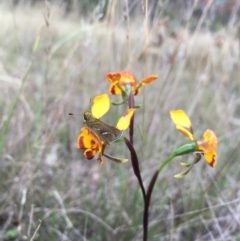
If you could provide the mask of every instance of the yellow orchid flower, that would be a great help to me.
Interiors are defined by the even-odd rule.
[[[174,110],[170,112],[171,118],[175,125],[176,125],[176,129],[179,131],[196,144],[196,152],[198,152],[204,155],[206,162],[212,167],[216,166],[217,160],[217,156],[216,149],[217,151],[218,141],[216,135],[212,130],[207,129],[204,133],[202,139],[203,140],[197,141],[193,135],[193,131],[190,119],[189,118],[186,113],[182,110]]]

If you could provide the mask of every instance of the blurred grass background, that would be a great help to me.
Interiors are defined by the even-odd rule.
[[[147,28],[140,1],[135,3],[132,14],[128,14],[125,1],[109,1],[106,6],[103,1],[69,1],[70,5],[63,1],[16,1],[0,1],[0,79],[1,87],[0,104],[1,122],[0,145],[1,158],[0,179],[0,240],[104,240],[141,240],[143,203],[137,180],[132,171],[130,162],[120,165],[106,159],[101,168],[97,160],[87,161],[76,147],[77,138],[83,123],[82,112],[90,109],[90,99],[97,95],[107,92],[109,86],[105,78],[106,72],[128,69],[140,80],[151,74],[158,74],[158,80],[144,89],[136,99],[136,103],[144,106],[136,112],[135,146],[139,156],[143,179],[146,187],[157,166],[177,147],[188,142],[175,128],[170,119],[169,110],[183,108],[191,118],[195,135],[199,140],[206,129],[213,129],[219,138],[218,165],[212,170],[202,159],[184,179],[174,179],[173,175],[183,171],[180,161],[192,161],[193,156],[187,156],[174,160],[160,175],[153,193],[150,211],[149,240],[225,240],[240,240],[239,164],[240,146],[240,68],[239,31],[237,10],[225,15],[231,1],[225,1],[221,6],[224,11],[213,10],[213,3],[183,5],[183,1],[177,5],[170,1],[158,1]],[[119,116],[125,111],[125,107],[112,107],[103,120],[110,125],[115,125]],[[116,144],[107,148],[106,152],[115,156],[130,158],[123,144]],[[81,116],[68,116],[69,112],[77,113]],[[121,100],[115,96],[111,100]]]

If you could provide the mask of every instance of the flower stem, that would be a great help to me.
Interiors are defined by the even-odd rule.
[[[155,172],[150,182],[148,187],[146,196],[145,201],[144,209],[143,222],[143,241],[147,241],[148,235],[148,225],[149,209],[152,192],[156,181],[159,174],[162,170],[176,155],[173,153],[163,162]]]
[[[134,113],[133,115],[130,122],[129,132],[129,136],[131,145],[133,145],[133,141],[134,129]],[[130,92],[129,97],[129,102],[128,100],[129,104],[129,108],[134,108],[135,104],[134,97],[132,92]]]
[[[135,176],[137,177],[142,193],[144,202],[145,203],[146,194],[145,189],[143,185],[142,178],[140,172],[139,163],[137,155],[135,150],[130,141],[125,137],[124,136],[125,143],[127,146],[130,152],[131,156],[131,161]]]

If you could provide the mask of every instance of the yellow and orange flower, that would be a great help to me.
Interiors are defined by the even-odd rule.
[[[99,137],[92,132],[88,127],[84,127],[80,129],[82,133],[78,136],[77,147],[79,149],[83,149],[85,150],[84,155],[86,159],[91,160],[98,152],[98,159],[101,166],[103,163],[103,152],[106,144],[102,141],[101,141]]]
[[[176,125],[176,129],[182,133],[184,135],[195,143],[197,147],[196,151],[204,155],[206,162],[213,168],[216,164],[217,155],[216,150],[217,150],[218,142],[216,135],[213,131],[208,129],[204,133],[201,141],[197,141],[194,136],[193,134],[193,130],[191,124],[191,122],[189,118],[183,110],[174,110],[170,112],[171,118],[175,125]]]
[[[118,95],[120,94],[124,95],[124,94],[128,96],[132,90],[133,95],[137,95],[140,91],[140,88],[155,81],[158,77],[157,75],[151,75],[142,80],[139,84],[138,84],[136,79],[132,73],[128,71],[121,71],[119,72],[113,72],[107,73],[106,77],[107,81],[111,83],[111,84],[109,88],[109,92],[114,95]]]
[[[84,155],[88,160],[92,159],[98,152],[98,158],[101,165],[103,162],[103,154],[105,147],[107,144],[96,135],[91,129],[87,127],[83,127],[79,136],[78,137],[77,145],[78,149],[85,149]],[[110,106],[110,100],[108,95],[107,94],[103,94],[103,95],[96,96],[93,100],[93,104],[91,110],[93,117],[97,118],[98,119],[100,118],[109,110]],[[120,118],[117,124],[117,128],[120,130],[125,130],[129,127],[130,123],[130,121],[134,113],[135,109],[128,109],[126,114],[121,117]],[[104,155],[106,156],[110,159],[114,161],[119,163],[123,163],[126,162],[126,159],[118,159],[105,154]]]

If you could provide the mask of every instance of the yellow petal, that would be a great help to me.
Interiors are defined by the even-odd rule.
[[[151,75],[142,80],[142,82],[140,84],[143,86],[151,83],[155,81],[158,77],[158,75]]]
[[[205,153],[204,155],[205,159],[210,166],[213,167],[217,164],[217,159],[216,161],[217,157],[217,153],[216,152],[213,152],[209,153]]]
[[[88,134],[89,130],[89,128],[87,127],[83,127],[82,129],[81,127],[81,132],[85,134]]]
[[[205,152],[213,152],[217,150],[218,142],[216,134],[211,130],[210,131],[209,129],[205,131],[203,135],[202,139],[199,143],[199,149],[203,150]]]
[[[94,117],[99,119],[100,118],[109,110],[110,106],[110,100],[108,94],[102,94],[104,95],[97,96],[93,99],[93,103],[92,108],[91,110]]]
[[[182,133],[184,135],[191,140],[195,140],[195,139],[191,132],[179,125],[176,125],[176,129]]]
[[[91,147],[91,140],[93,139],[89,138],[87,138],[89,137],[84,135],[86,134],[82,134],[78,136],[77,147],[79,149],[87,149]]]
[[[195,140],[195,138],[194,138],[190,120],[186,113],[182,110],[175,110],[170,112],[171,118],[175,125],[176,125],[176,129],[178,130],[187,137],[192,140]]]
[[[133,109],[128,109],[127,113],[119,119],[119,120],[116,127],[120,130],[125,130],[129,127],[131,119],[134,113],[135,109],[131,108]]]
[[[79,135],[78,140],[77,147],[80,149],[89,149],[87,148],[96,149],[102,148],[103,144],[103,143],[99,138],[92,130],[87,127],[82,127],[84,128],[81,128],[82,133]]]
[[[170,112],[171,118],[175,125],[177,125],[191,129],[191,122],[189,118],[186,113],[182,110],[174,110]]]
[[[92,140],[91,135],[89,135],[87,130],[89,129],[85,127],[84,127],[81,129],[82,133],[78,136],[77,147],[79,149],[87,149],[91,147],[91,144]]]

